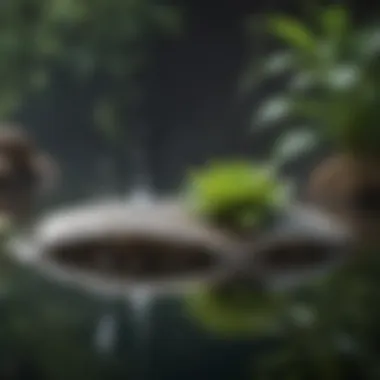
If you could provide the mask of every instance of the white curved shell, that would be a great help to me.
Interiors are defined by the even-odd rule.
[[[278,291],[285,291],[297,287],[301,284],[309,282],[319,278],[334,269],[346,261],[349,254],[352,235],[349,228],[331,216],[311,207],[307,207],[299,205],[294,205],[288,212],[273,231],[256,242],[253,255],[254,261],[253,265],[260,274],[268,288]],[[266,259],[266,254],[272,250],[292,242],[299,241],[306,242],[311,245],[325,247],[327,254],[325,258],[321,257],[319,261],[308,264],[301,268],[284,268],[272,266],[265,263]]]
[[[226,249],[230,243],[224,236],[200,221],[194,218],[183,210],[179,204],[173,200],[164,200],[148,204],[144,204],[115,201],[91,204],[57,212],[44,218],[35,229],[35,238],[46,250],[65,242],[75,243],[80,240],[102,237],[106,238],[136,236],[151,239],[193,244],[198,243],[212,247]]]
[[[181,291],[190,284],[218,277],[223,270],[227,267],[222,264],[208,273],[193,274],[188,276],[181,276],[167,281],[162,280],[146,283],[136,283],[127,279],[117,279],[98,273],[72,268],[68,269],[55,262],[50,255],[51,249],[58,247],[62,244],[74,244],[84,239],[87,240],[100,237],[108,238],[129,237],[137,237],[155,241],[160,241],[203,246],[220,257],[222,263],[224,260],[235,261],[232,254],[235,245],[223,235],[187,214],[176,200],[159,200],[148,204],[114,201],[88,204],[52,213],[43,219],[35,228],[32,236],[22,239],[15,240],[10,247],[12,252],[19,260],[30,264],[41,270],[51,278],[67,283],[78,285],[96,293],[114,294],[123,293],[137,286],[149,287],[159,291],[159,289],[172,292]]]

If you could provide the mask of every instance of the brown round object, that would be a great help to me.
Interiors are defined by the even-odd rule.
[[[0,129],[0,150],[1,154],[9,156],[13,160],[20,162],[29,160],[36,150],[35,144],[27,133],[17,126],[2,126]]]
[[[317,166],[312,173],[310,179],[307,191],[307,198],[321,207],[330,211],[340,213],[345,206],[345,205],[354,185],[353,170],[353,163],[350,157],[342,156],[333,156],[325,160]]]
[[[52,185],[56,178],[54,176],[56,172],[51,159],[39,153],[34,143],[27,133],[17,126],[8,125],[0,127],[0,210],[5,212],[15,218],[23,218],[30,213],[32,207],[38,191]]]
[[[60,171],[58,166],[51,156],[44,154],[37,154],[33,156],[32,163],[32,167],[37,179],[37,183],[38,191],[44,193],[52,190],[60,178]]]
[[[327,159],[320,164],[312,173],[307,193],[308,197],[311,201],[324,209],[337,215],[350,223],[353,227],[355,232],[360,240],[380,241],[380,158],[376,157],[359,157],[341,154]]]

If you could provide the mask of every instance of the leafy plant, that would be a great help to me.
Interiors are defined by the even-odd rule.
[[[258,82],[251,82],[252,87],[269,79],[286,77],[283,91],[280,95],[272,96],[261,104],[254,117],[254,128],[286,126],[290,123],[300,126],[280,139],[275,148],[275,155],[280,155],[282,159],[293,158],[304,152],[313,148],[317,142],[324,139],[335,144],[338,148],[352,153],[367,154],[376,153],[380,142],[380,129],[377,124],[380,114],[380,59],[380,27],[355,28],[348,12],[343,6],[331,6],[317,10],[316,22],[310,26],[301,20],[284,15],[270,16],[265,23],[265,31],[285,45],[285,49],[265,57],[263,67],[257,71]]]
[[[262,165],[256,165],[249,162],[238,161],[212,162],[205,167],[190,174],[186,184],[186,191],[191,207],[200,214],[215,223],[242,228],[260,227],[269,222],[271,218],[283,205],[286,198],[286,191],[270,168]]]
[[[378,284],[380,263],[378,250],[358,252],[358,256],[318,286],[309,287],[294,295],[292,304],[289,304],[289,310],[301,307],[303,312],[312,316],[308,323],[300,323],[299,318],[295,318],[299,313],[289,313],[283,335],[283,344],[272,352],[260,354],[259,365],[254,376],[268,379],[289,378],[297,372],[297,379],[326,378],[342,379],[353,378],[374,379],[378,378],[379,372],[378,354],[379,350],[378,342],[379,330],[379,308],[375,300],[379,297],[379,288]]]

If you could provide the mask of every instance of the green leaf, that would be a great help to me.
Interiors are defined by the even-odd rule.
[[[275,16],[270,18],[268,28],[269,28],[269,32],[279,39],[283,41],[293,48],[305,53],[313,53],[315,48],[316,42],[316,38],[308,28],[303,24],[299,21],[293,18],[285,16]]]
[[[239,88],[241,92],[246,92],[268,79],[274,76],[282,75],[291,70],[295,68],[295,61],[294,56],[291,52],[287,51],[283,51],[281,52],[277,52],[268,56],[264,58],[263,62],[259,65],[255,64],[255,62],[252,63],[249,68],[244,74],[240,82]]]
[[[267,75],[276,75],[283,74],[288,71],[294,68],[295,60],[294,54],[288,51],[281,51],[283,52],[278,52],[269,56],[266,60],[264,71]]]
[[[341,91],[345,91],[351,89],[355,87],[359,84],[361,78],[361,74],[360,70],[357,66],[353,65],[337,65],[331,68],[328,72],[326,78],[326,83],[331,89]]]
[[[274,161],[277,165],[281,166],[297,158],[303,154],[312,150],[317,145],[318,141],[318,137],[314,132],[305,129],[294,132],[291,132],[286,134],[280,138],[278,142],[275,146],[273,154]]]
[[[261,106],[257,112],[254,117],[254,128],[264,128],[276,126],[278,122],[288,117],[292,114],[293,110],[293,102],[289,98],[281,97],[270,99]]]
[[[356,48],[358,52],[360,58],[364,58],[366,60],[375,58],[380,55],[380,30],[379,26],[374,28],[369,28],[363,31],[357,33],[356,44]]]
[[[323,32],[328,38],[339,39],[342,37],[347,30],[350,22],[349,17],[347,10],[344,6],[334,5],[335,6],[330,6],[325,9],[322,13],[321,18],[321,24]]]

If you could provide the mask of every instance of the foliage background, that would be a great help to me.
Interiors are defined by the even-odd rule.
[[[257,56],[275,47],[267,40],[257,40],[255,46],[247,39],[243,21],[248,15],[273,9],[299,13],[302,7],[299,2],[278,2],[220,1],[217,6],[211,1],[176,1],[182,12],[180,17],[181,35],[174,37],[155,33],[143,42],[143,54],[149,54],[150,67],[142,74],[115,80],[122,90],[138,85],[130,94],[142,93],[141,102],[131,103],[130,112],[123,108],[122,121],[128,125],[125,147],[116,148],[95,126],[92,113],[101,93],[105,94],[110,82],[101,67],[84,80],[79,80],[72,69],[82,65],[71,61],[82,55],[65,50],[62,60],[58,50],[49,58],[35,46],[43,48],[45,42],[35,45],[27,26],[40,26],[46,32],[57,21],[44,18],[42,22],[30,8],[20,13],[16,12],[18,6],[34,7],[46,2],[16,0],[2,3],[2,7],[9,6],[15,17],[1,11],[0,41],[15,38],[22,46],[11,54],[4,49],[1,55],[2,103],[3,112],[22,95],[23,105],[15,110],[13,117],[27,126],[42,144],[57,157],[63,168],[64,181],[61,192],[49,201],[54,203],[94,195],[99,182],[97,163],[106,155],[114,158],[118,189],[134,180],[135,157],[129,150],[140,138],[146,148],[146,159],[154,185],[160,191],[175,189],[187,167],[203,163],[208,157],[234,155],[264,157],[275,135],[270,132],[260,137],[247,138],[251,117],[252,105],[267,93],[271,93],[278,84],[270,85],[246,101],[236,96],[236,85],[252,49]],[[356,333],[354,342],[360,349],[339,353],[343,361],[336,361],[338,349],[329,340],[333,334],[320,335],[313,345],[305,344],[316,338],[315,329],[289,328],[281,346],[269,339],[225,340],[204,331],[186,317],[181,300],[158,300],[153,312],[154,327],[149,354],[149,377],[157,379],[191,379],[195,377],[212,379],[275,378],[311,379],[311,373],[318,378],[339,378],[332,368],[336,365],[354,378],[378,378],[377,349],[377,273],[370,282],[369,269],[364,268],[362,278],[355,271],[355,281],[345,274],[340,286],[348,297],[343,307],[338,307],[330,287],[319,296],[306,291],[307,299],[318,299],[319,314],[330,316],[334,323]],[[49,282],[4,261],[4,290],[1,305],[0,344],[0,378],[5,379],[68,379],[133,378],[133,363],[140,359],[133,356],[133,327],[126,305],[116,301],[110,305]],[[121,322],[118,348],[111,358],[100,358],[93,348],[92,335],[99,316],[111,307]],[[351,5],[357,18],[364,19],[375,10],[362,1]],[[288,169],[301,179],[317,157],[298,164]],[[261,356],[280,347],[280,357],[269,355],[277,361],[264,368]],[[75,2],[54,1],[50,3],[72,5],[67,14],[68,21],[76,23]],[[46,79],[39,66],[30,65],[31,60],[40,64],[41,56],[49,87],[42,87]],[[114,17],[105,19],[104,30],[111,33]],[[333,310],[341,312],[348,309],[350,318],[327,314]],[[102,19],[104,2],[98,1],[97,18]],[[118,7],[122,3],[115,0],[107,3]],[[31,85],[37,86],[38,92],[30,93]],[[355,293],[360,305],[351,298]],[[151,7],[144,0],[141,6]],[[350,378],[341,372],[341,378]],[[88,40],[78,40],[86,45]],[[85,73],[92,73],[87,66]],[[334,366],[324,365],[333,362]]]

